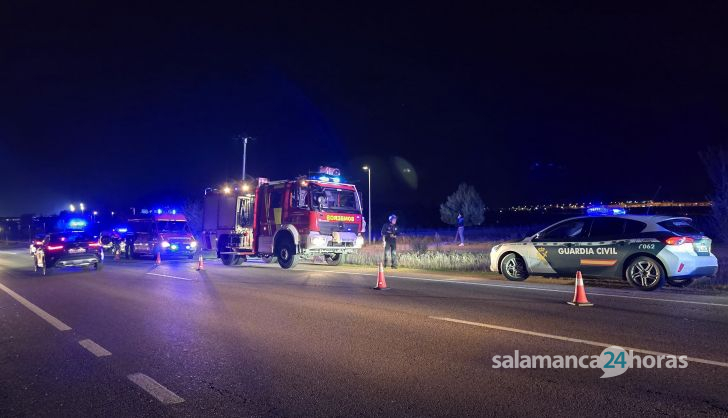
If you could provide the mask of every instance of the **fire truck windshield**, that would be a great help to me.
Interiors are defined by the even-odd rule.
[[[189,229],[186,222],[182,221],[158,221],[157,224],[159,232],[173,232],[188,233]]]
[[[359,200],[355,191],[335,188],[325,188],[317,187],[312,190],[312,199],[313,207],[318,210],[325,211],[354,212],[359,214],[360,210]]]

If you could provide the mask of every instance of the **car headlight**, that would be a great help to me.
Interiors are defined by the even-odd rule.
[[[170,247],[170,243],[166,241],[163,241],[161,244],[161,245],[163,248],[167,248]]]
[[[197,242],[195,241],[191,241],[189,244],[190,248],[196,248],[197,246]]]

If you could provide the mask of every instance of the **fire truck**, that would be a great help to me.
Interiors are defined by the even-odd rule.
[[[259,256],[267,263],[277,262],[284,269],[292,268],[302,259],[310,259],[317,255],[323,256],[328,265],[340,265],[346,255],[358,251],[364,243],[362,235],[366,227],[361,208],[361,200],[355,185],[343,183],[338,168],[320,167],[318,172],[292,180],[269,181],[263,178],[258,179],[254,190],[250,184],[227,185],[221,188],[210,188],[205,191],[202,246],[208,250],[214,250],[225,265],[239,265],[246,261],[248,256]]]
[[[192,259],[197,249],[197,243],[187,223],[186,217],[175,210],[164,211],[160,209],[148,213],[131,217],[128,221],[128,226],[125,236],[125,258],[136,258],[142,256],[155,256],[159,254],[163,256],[178,256]]]

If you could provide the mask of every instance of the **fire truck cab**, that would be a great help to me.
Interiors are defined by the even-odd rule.
[[[322,166],[318,173],[296,179],[269,182],[260,178],[254,192],[246,191],[246,185],[206,190],[203,223],[203,246],[208,249],[215,250],[225,265],[241,265],[248,256],[258,256],[268,263],[277,260],[281,267],[287,269],[296,265],[301,258],[310,258],[321,254],[329,265],[340,265],[346,254],[353,253],[362,247],[364,240],[361,234],[366,227],[362,214],[360,198],[354,185],[342,183],[337,170]]]

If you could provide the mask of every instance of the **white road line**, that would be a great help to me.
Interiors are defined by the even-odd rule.
[[[170,275],[160,274],[158,273],[148,272],[144,274],[157,276],[171,278],[175,279],[191,281],[197,281],[197,279],[194,279],[176,276]]]
[[[0,283],[0,289],[6,292],[7,294],[44,320],[56,328],[61,331],[67,331],[72,329],[70,327],[64,323],[29,301],[12,290]]]
[[[504,288],[508,288],[522,290],[550,292],[573,294],[573,290],[566,290],[524,286],[516,286],[504,284],[488,283],[478,283],[452,280],[432,279],[417,277],[393,275],[387,275],[387,277],[392,278],[420,281],[457,284],[477,286]],[[594,292],[589,291],[587,296],[598,296],[618,298],[638,300],[664,302],[722,307],[728,307],[728,304],[694,301],[659,298],[622,295]],[[318,272],[340,274],[368,276],[376,277],[376,274],[372,273],[347,272],[326,270],[304,269],[299,268],[293,271]],[[256,268],[270,268],[261,266]]]
[[[136,373],[127,376],[127,378],[145,391],[164,404],[175,404],[184,402],[184,399],[180,397],[147,375],[140,373]]]
[[[97,357],[111,356],[112,353],[89,339],[79,340],[79,344]]]
[[[428,316],[428,318],[435,320],[462,324],[503,331],[538,337],[582,344],[604,348],[612,346],[620,346],[626,350],[656,356],[671,356],[680,354],[672,354],[643,349],[624,346],[617,344],[612,344],[568,337],[531,331],[494,325],[477,322],[468,321],[444,317]],[[690,362],[700,363],[728,368],[728,363],[692,357],[685,358]]]
[[[2,251],[0,251],[0,254],[4,254],[15,255],[19,254],[18,252]]]

